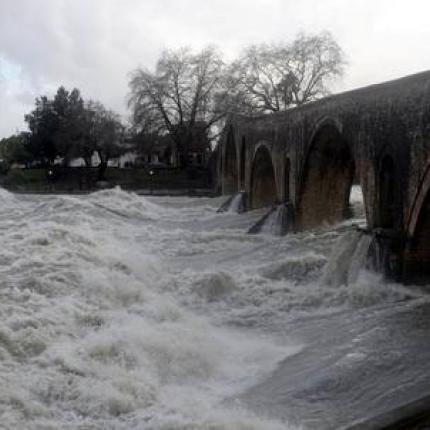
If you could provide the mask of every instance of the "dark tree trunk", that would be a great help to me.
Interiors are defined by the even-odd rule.
[[[70,161],[68,157],[66,156],[64,156],[61,165],[62,163],[62,167],[67,168],[69,165],[69,161]]]
[[[189,163],[189,151],[191,144],[190,138],[187,137],[183,139],[182,140],[179,146],[180,161],[180,165],[179,167],[184,170],[188,169]]]
[[[108,163],[109,157],[110,156],[107,156],[100,151],[97,151],[100,161],[98,168],[97,180],[100,181],[106,180],[105,179],[105,175]]]
[[[105,180],[105,175],[107,167],[107,160],[104,160],[100,162],[98,170],[98,180],[101,181]]]

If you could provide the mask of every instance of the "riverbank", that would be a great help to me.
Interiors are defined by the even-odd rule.
[[[13,169],[0,177],[0,185],[8,191],[19,194],[73,194],[78,195],[87,194],[104,189],[111,189],[117,187],[125,190],[132,191],[140,195],[169,196],[204,196],[211,197],[217,195],[212,186],[212,182],[208,171],[204,169],[183,170],[164,168],[153,169],[145,168],[128,169],[108,168],[102,181],[98,176],[98,168],[53,168],[51,169]]]
[[[166,197],[219,197],[220,194],[211,189],[156,189],[154,190],[146,189],[131,190],[135,194],[143,196]],[[88,190],[36,190],[16,189],[18,190],[9,189],[7,190],[15,194],[40,195],[87,195],[101,190],[100,189]],[[107,187],[106,189],[111,189],[116,187]],[[125,191],[131,191],[130,189]]]

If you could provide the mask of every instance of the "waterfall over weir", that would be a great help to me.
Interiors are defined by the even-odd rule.
[[[290,223],[291,225],[292,216],[293,212],[291,203],[286,203],[271,207],[263,216],[263,217],[254,224],[248,231],[249,234],[265,233],[280,236],[285,235],[288,231]]]
[[[330,257],[321,280],[322,283],[328,285],[347,285],[353,283],[357,280],[360,270],[366,267],[369,256],[369,251],[373,241],[373,236],[363,230],[355,229],[344,234],[338,241]]]
[[[224,212],[243,213],[245,210],[245,192],[241,191],[229,197],[227,201],[219,208],[217,212],[220,213]]]

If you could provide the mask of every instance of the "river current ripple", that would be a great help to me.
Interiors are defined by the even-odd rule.
[[[357,219],[335,226],[281,238],[265,234],[247,236],[246,231],[262,214],[261,210],[239,215],[231,213],[216,214],[221,199],[147,198],[116,189],[83,196],[16,196],[0,190],[2,216],[0,220],[0,429],[83,429],[224,430],[337,429],[388,410],[430,393],[429,300],[420,289],[385,283],[378,275],[362,271],[352,285],[327,285],[321,280],[334,247]]]

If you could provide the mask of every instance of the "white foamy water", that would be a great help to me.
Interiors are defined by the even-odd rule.
[[[353,285],[326,285],[320,281],[333,246],[349,224],[281,238],[268,235],[246,235],[246,230],[262,216],[261,210],[239,215],[231,213],[217,214],[221,199],[145,198],[116,189],[82,197],[58,196],[15,196],[1,190],[0,254],[0,427],[7,429],[87,429],[239,430],[316,428],[307,421],[316,415],[307,402],[321,384],[291,376],[284,384],[295,395],[283,396],[268,386],[275,372],[298,374],[297,359],[316,369],[327,352],[315,343],[325,335],[339,354],[342,370],[353,366],[339,350],[365,354],[368,344],[359,343],[368,335],[367,317],[380,318],[426,303],[422,293],[415,289],[383,283],[379,276],[361,272]],[[335,342],[323,328],[340,325],[335,318],[344,318],[351,327],[351,336],[337,334]],[[351,345],[360,345],[357,352]]]

